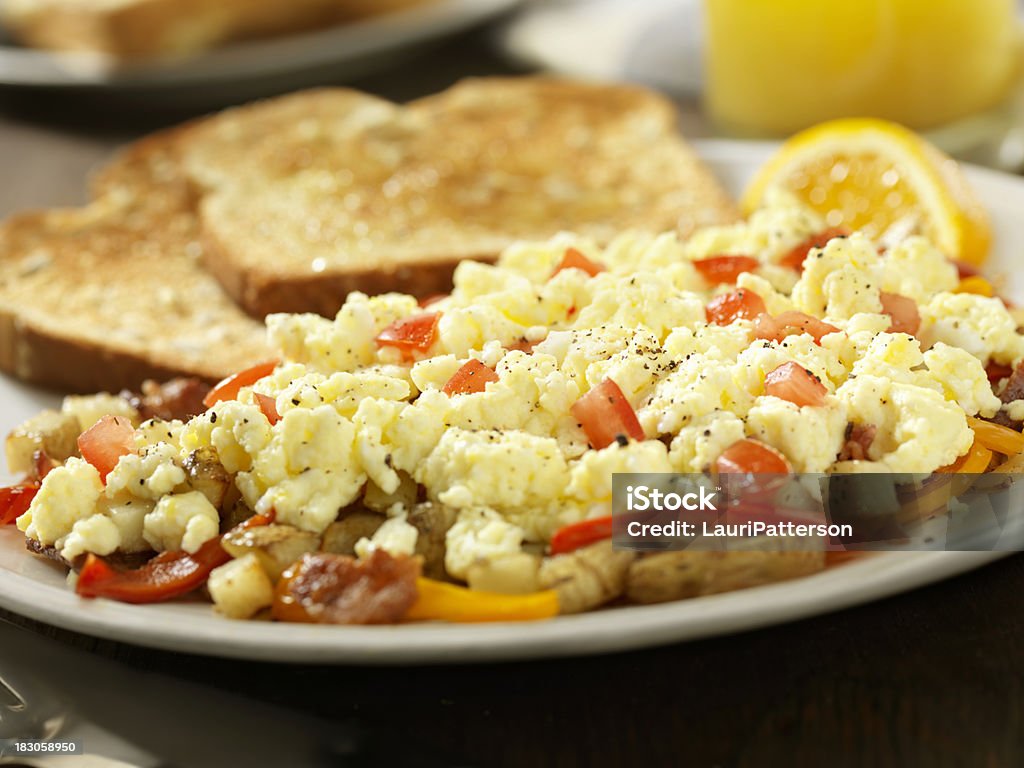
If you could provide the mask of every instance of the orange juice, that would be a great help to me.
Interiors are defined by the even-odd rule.
[[[707,50],[707,105],[713,119],[725,130],[742,134],[785,135],[822,120],[845,116],[871,116],[891,119],[920,130],[935,127],[999,104],[1016,77],[1019,54],[1019,33],[1014,0],[706,0]]]

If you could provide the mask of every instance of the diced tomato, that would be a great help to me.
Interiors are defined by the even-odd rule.
[[[571,412],[583,428],[592,447],[596,449],[602,449],[614,442],[631,439],[641,441],[645,439],[645,435],[633,409],[616,383],[610,379],[606,379],[574,403],[571,407]]]
[[[694,266],[700,273],[706,281],[712,284],[729,283],[735,283],[741,273],[753,271],[759,264],[757,259],[742,255],[721,255],[693,261]]]
[[[436,341],[438,324],[441,317],[441,313],[424,313],[396,321],[381,331],[376,338],[376,342],[380,347],[388,346],[397,349],[401,352],[404,359],[411,361],[416,353],[425,353]]]
[[[253,393],[254,398],[260,409],[271,425],[276,424],[280,419],[276,406],[276,401],[273,397],[259,393]]]
[[[165,601],[191,592],[203,585],[213,569],[228,562],[232,557],[221,547],[221,536],[206,541],[196,552],[191,554],[183,551],[161,553],[139,568],[123,571],[117,570],[101,558],[90,553],[87,557],[76,584],[76,594],[85,597],[103,597],[127,603],[144,604]],[[271,515],[254,515],[237,527],[246,529],[271,523],[275,516]]]
[[[540,341],[532,342],[534,341],[528,341],[526,338],[522,338],[504,347],[510,351],[521,351],[532,354],[536,346]]]
[[[554,534],[550,543],[550,551],[552,555],[567,553],[596,542],[611,538],[613,531],[613,517],[609,515],[579,522],[561,527]]]
[[[106,415],[78,437],[77,444],[82,457],[99,471],[101,478],[105,483],[107,475],[116,465],[120,457],[135,451],[134,436],[134,428],[129,420],[121,416]]]
[[[203,403],[208,409],[219,401],[236,399],[241,388],[246,386],[250,386],[259,380],[271,374],[278,365],[278,361],[269,361],[249,368],[225,378],[212,388],[203,399]]]
[[[765,379],[765,388],[766,394],[786,400],[800,407],[809,406],[821,406],[827,393],[827,389],[815,375],[795,362],[790,361],[783,364],[768,373]]]
[[[606,270],[604,266],[589,259],[577,249],[571,247],[566,249],[563,258],[552,274],[552,277],[565,269],[573,268],[581,270],[592,277]]]
[[[434,294],[423,298],[418,303],[421,308],[426,308],[435,303],[448,298],[450,294]]]
[[[893,293],[881,292],[880,297],[883,313],[888,314],[891,318],[890,332],[915,335],[920,327],[921,320],[917,305],[912,299]]]
[[[744,319],[755,320],[761,315],[767,312],[765,303],[758,294],[745,289],[739,289],[733,292],[716,297],[709,302],[706,309],[707,322],[719,325],[728,325],[737,319]]]
[[[780,259],[779,264],[799,271],[803,269],[803,263],[812,249],[824,247],[831,240],[837,237],[844,237],[849,236],[850,230],[840,227],[831,227],[809,237],[796,246]]]
[[[985,370],[990,383],[994,385],[999,383],[1002,380],[1010,377],[1013,373],[1013,367],[993,361],[990,361],[987,365]]]
[[[25,482],[20,484],[0,489],[0,526],[11,524],[27,510],[39,489],[39,483],[33,482]]]
[[[737,473],[766,474],[785,474],[791,471],[789,463],[782,454],[758,440],[746,438],[735,442],[721,454],[715,462],[714,467],[715,471],[721,474]]]
[[[498,381],[498,376],[494,371],[477,359],[470,359],[455,373],[443,387],[442,391],[447,395],[479,393],[485,391],[486,383]]]
[[[754,331],[757,338],[779,341],[783,341],[788,335],[806,333],[812,336],[815,342],[820,344],[821,338],[827,334],[839,332],[838,328],[807,314],[797,311],[786,311],[776,317],[772,317],[766,314],[760,316],[757,320]]]

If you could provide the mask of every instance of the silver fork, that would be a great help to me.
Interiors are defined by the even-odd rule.
[[[19,666],[11,654],[5,654],[0,660],[0,766],[22,766],[29,768],[157,768],[160,761],[113,734],[77,715],[63,696],[30,672],[28,668]],[[21,756],[14,754],[11,748],[15,741],[55,741],[60,740],[112,744],[119,755],[130,756],[130,763],[90,754]],[[13,625],[0,618],[0,628],[12,629]]]
[[[43,687],[20,678],[10,666],[6,664],[0,673],[0,740],[14,739],[49,740],[54,739],[64,726],[68,715],[55,695],[44,691]]]

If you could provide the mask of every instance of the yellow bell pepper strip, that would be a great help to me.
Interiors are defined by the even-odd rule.
[[[967,453],[957,459],[953,464],[940,468],[936,472],[945,473],[976,474],[985,472],[992,458],[992,451],[985,447],[976,439]]]
[[[992,297],[996,294],[993,285],[986,279],[980,276],[975,275],[965,277],[961,279],[958,285],[954,290],[954,293],[966,293],[980,295],[986,297]]]
[[[1009,456],[1024,452],[1024,434],[1013,429],[977,418],[967,417],[968,424],[975,433],[976,441],[991,450]]]
[[[522,595],[510,595],[475,591],[455,585],[421,577],[417,580],[418,598],[406,615],[407,620],[440,620],[460,623],[540,620],[557,616],[559,609],[557,594],[553,589]]]

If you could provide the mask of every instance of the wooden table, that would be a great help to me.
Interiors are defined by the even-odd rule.
[[[7,613],[2,616],[124,670],[154,673],[153,683],[170,676],[330,721],[341,743],[325,765],[494,766],[586,765],[785,766],[1024,766],[1024,557],[1014,556],[965,576],[856,609],[741,635],[604,657],[481,666],[388,669],[299,667],[182,656],[102,641],[37,625]],[[127,116],[84,108],[65,97],[0,94],[0,164],[6,181],[0,188],[0,213],[27,206],[75,203],[83,198],[85,172],[124,140],[181,115]],[[463,36],[398,70],[359,82],[358,86],[399,100],[439,90],[463,75],[508,72],[510,67],[490,54],[478,36]],[[691,104],[683,112],[691,134],[703,129]],[[124,693],[148,707],[144,689]],[[237,765],[263,765],[258,757],[247,757]],[[274,734],[254,734],[255,754],[260,740]],[[164,726],[173,729],[173,711]]]

